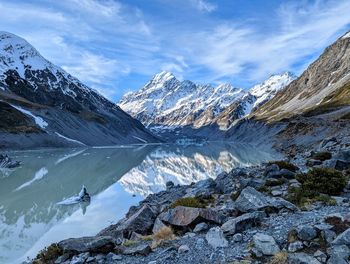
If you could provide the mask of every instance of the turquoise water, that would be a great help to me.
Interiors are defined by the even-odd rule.
[[[22,161],[22,166],[13,170],[0,170],[0,263],[20,263],[28,257],[34,257],[39,250],[52,243],[71,237],[94,235],[103,228],[117,221],[124,216],[130,206],[136,204],[144,197],[151,193],[159,191],[165,188],[165,183],[170,180],[177,184],[189,184],[209,177],[214,178],[222,171],[229,171],[234,167],[255,165],[263,161],[274,159],[272,155],[249,145],[217,143],[192,146],[169,145],[95,148],[79,149],[60,149],[11,152],[7,153],[14,159]],[[57,203],[65,199],[78,194],[84,184],[92,197],[90,204],[58,205]]]

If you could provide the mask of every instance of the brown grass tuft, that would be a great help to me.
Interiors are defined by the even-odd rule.
[[[176,238],[174,234],[172,229],[169,227],[163,227],[153,235],[153,239],[152,248],[155,248],[159,246],[165,242],[170,240],[174,240]]]

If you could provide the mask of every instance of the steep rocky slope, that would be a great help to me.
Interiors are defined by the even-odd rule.
[[[269,121],[276,121],[304,113],[310,113],[310,115],[316,115],[337,109],[343,106],[350,105],[350,36],[349,33],[339,39],[325,50],[323,54],[313,63],[308,68],[299,78],[290,84],[265,105],[255,111],[254,116],[257,119],[261,119]]]
[[[145,129],[139,121],[135,120],[114,104],[60,68],[43,58],[35,48],[22,38],[6,32],[0,32],[0,141],[0,147],[20,148],[25,147],[82,145],[100,145],[126,143],[136,143],[156,141],[154,137]]]
[[[199,128],[217,123],[223,124],[228,115],[233,116],[237,119],[249,115],[252,110],[262,105],[272,98],[277,92],[292,81],[295,77],[291,74],[287,72],[283,74],[271,76],[268,80],[255,86],[248,91],[238,88],[236,88],[229,84],[221,84],[217,86],[197,84],[190,81],[178,81],[175,76],[168,72],[161,72],[153,77],[147,84],[138,91],[131,93],[125,95],[119,103],[120,107],[131,115],[139,120],[146,126],[179,127],[189,126],[195,128]]]

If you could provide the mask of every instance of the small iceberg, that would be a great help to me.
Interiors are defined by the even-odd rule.
[[[81,190],[77,196],[73,196],[62,201],[57,203],[59,205],[70,205],[79,203],[84,202],[85,202],[89,203],[91,198],[87,191],[86,187],[83,185]]]

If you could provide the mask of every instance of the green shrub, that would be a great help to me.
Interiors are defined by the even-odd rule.
[[[53,264],[57,258],[63,254],[63,250],[56,244],[53,244],[51,245],[39,252],[35,259],[33,260],[33,264]]]
[[[326,194],[331,195],[338,195],[342,192],[346,185],[346,179],[344,175],[340,172],[336,170],[328,168],[312,168],[308,173],[300,174],[296,175],[297,180],[302,184],[302,189],[307,192],[313,192]]]
[[[270,179],[266,180],[265,185],[266,186],[270,187],[283,185],[284,184],[288,181],[287,180],[283,178],[279,179]]]
[[[329,152],[315,152],[317,153],[313,153],[311,156],[312,159],[323,161],[328,160],[332,158],[332,154]]]
[[[210,199],[205,199],[194,197],[185,197],[177,200],[173,203],[172,203],[170,207],[173,208],[177,207],[178,206],[192,207],[197,208],[204,208],[209,205]]]
[[[293,172],[295,172],[300,169],[299,168],[293,164],[286,161],[280,160],[282,161],[273,161],[269,162],[270,165],[274,164],[279,165],[277,166],[281,169],[287,169]]]

